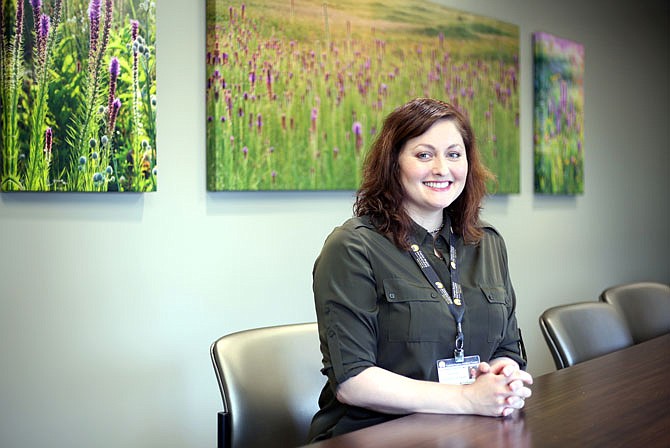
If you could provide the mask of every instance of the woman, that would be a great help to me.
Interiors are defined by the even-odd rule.
[[[524,406],[524,399],[530,396],[531,376],[523,370],[526,365],[515,314],[515,296],[509,276],[504,239],[492,227],[479,222],[480,203],[486,192],[485,181],[491,176],[479,160],[473,130],[465,116],[449,104],[420,97],[396,109],[387,118],[365,161],[362,181],[354,206],[355,216],[330,234],[313,269],[313,286],[324,367],[328,380],[319,400],[320,410],[313,418],[309,439],[320,440],[414,412],[506,416]],[[459,377],[458,368],[447,371],[444,382],[438,382],[438,361],[442,369],[471,364],[465,379]]]

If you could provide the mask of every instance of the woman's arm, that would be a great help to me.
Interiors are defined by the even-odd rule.
[[[523,400],[519,398],[523,391],[511,389],[509,378],[502,374],[486,373],[481,372],[473,384],[465,385],[442,384],[438,382],[414,380],[377,367],[370,367],[340,384],[337,389],[337,398],[340,402],[389,414],[403,414],[416,412],[450,414],[475,414],[489,416],[504,416],[523,406]]]

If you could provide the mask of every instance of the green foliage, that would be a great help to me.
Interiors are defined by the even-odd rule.
[[[3,161],[2,190],[63,191],[154,191],[156,187],[155,130],[155,63],[153,42],[155,38],[155,4],[146,0],[102,1],[95,52],[91,50],[89,0],[43,0],[41,12],[50,16],[51,26],[44,64],[37,58],[39,37],[34,29],[31,4],[26,2],[24,33],[33,33],[11,62],[17,64],[25,75],[21,83],[3,82],[0,87],[2,102],[3,145],[0,154]],[[109,69],[112,57],[118,58],[121,69],[112,100],[118,98],[122,104],[113,128],[109,130],[109,93],[112,84]],[[3,80],[8,79],[3,73],[10,68],[10,62],[5,63],[5,47],[11,46],[15,23],[10,29],[2,28]],[[137,41],[142,41],[141,55],[131,38],[130,25],[132,19],[139,22]],[[5,112],[13,94],[17,97],[14,116]],[[53,136],[51,151],[47,152],[45,136],[49,129]],[[12,145],[12,134],[19,143]],[[63,19],[57,20],[59,8]]]
[[[535,104],[534,117],[534,134],[535,192],[549,194],[579,194],[584,192],[583,152],[582,148],[583,134],[583,46],[542,33],[534,35],[534,64],[535,68],[534,81]]]

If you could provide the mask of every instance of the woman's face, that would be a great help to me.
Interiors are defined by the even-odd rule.
[[[399,157],[400,176],[405,195],[404,204],[406,211],[414,220],[427,218],[437,213],[442,213],[442,209],[450,205],[464,190],[468,168],[465,145],[462,137],[453,121],[449,119],[440,119],[423,134],[407,141],[402,148]]]

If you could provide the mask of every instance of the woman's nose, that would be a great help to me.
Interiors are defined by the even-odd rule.
[[[433,160],[433,169],[432,171],[434,175],[438,175],[441,176],[445,175],[448,171],[448,167],[447,166],[446,161],[443,157],[439,156],[436,156]]]

